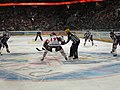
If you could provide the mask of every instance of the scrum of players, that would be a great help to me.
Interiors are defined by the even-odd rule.
[[[69,57],[73,57],[73,61],[74,59],[78,59],[78,53],[77,52],[80,41],[76,35],[72,33],[71,33],[69,29],[64,30],[66,31],[64,32],[69,33],[71,34],[68,34],[68,39],[65,43],[65,40],[60,39],[61,37],[56,36],[56,34],[55,33],[49,36],[51,37],[45,41],[43,46],[44,46],[46,51],[45,51],[41,60],[42,62],[44,59],[44,58],[46,55],[48,51],[52,52],[52,48],[55,48],[56,52],[58,50],[58,52],[59,50],[64,57],[66,61],[67,59],[67,57],[62,47],[60,46],[63,45],[64,45],[68,43],[70,39],[72,42],[73,42],[70,48],[70,52]],[[116,53],[117,45],[120,45],[120,34],[117,34],[113,32],[110,32],[110,36],[113,41],[112,49],[111,54],[112,52],[113,56],[117,56],[117,51]],[[93,47],[94,43],[93,40],[93,36],[91,32],[90,31],[86,31],[84,35],[84,40],[85,38],[84,45],[85,46],[88,39],[89,43],[91,41]],[[59,42],[63,43],[64,44],[59,44]],[[58,39],[53,39],[53,38],[57,38]],[[56,46],[54,46],[55,43]],[[53,43],[53,47],[52,45]],[[57,49],[58,47],[59,49]],[[61,51],[62,49],[62,53]]]

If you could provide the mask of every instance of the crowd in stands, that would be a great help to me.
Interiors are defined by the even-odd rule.
[[[6,29],[13,31],[17,31],[36,30],[36,28],[38,28],[43,31],[48,30],[64,30],[64,27],[68,27],[73,30],[92,29],[119,29],[120,27],[120,2],[114,3],[105,3],[101,2],[99,3],[82,3],[70,5],[54,6],[16,6],[4,7],[0,7],[0,31],[4,31]]]

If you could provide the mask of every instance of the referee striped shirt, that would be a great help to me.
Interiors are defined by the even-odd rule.
[[[80,40],[75,34],[71,33],[68,34],[68,39],[66,43],[68,43],[70,40],[74,43],[76,43],[80,41]]]

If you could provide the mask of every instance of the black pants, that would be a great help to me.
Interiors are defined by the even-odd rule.
[[[117,42],[113,42],[112,49],[113,53],[117,48],[117,45],[120,45],[120,40],[117,40]]]
[[[5,45],[6,49],[8,49],[8,45],[7,42],[4,42],[3,45],[4,47]],[[0,44],[0,50],[2,48],[2,44]]]
[[[63,48],[60,46],[47,46],[46,49],[51,52],[52,52],[52,50],[54,47],[56,52],[61,50]]]
[[[39,38],[43,41],[42,37],[41,36],[41,35],[36,35],[35,40],[36,41],[38,37],[39,36]]]
[[[72,44],[70,48],[70,56],[75,56],[73,57],[78,58],[78,48],[80,41],[79,41],[75,43],[72,43]]]
[[[84,47],[87,41],[88,40],[92,42],[92,47],[94,45],[93,41],[93,37],[92,36],[88,37],[85,37]]]

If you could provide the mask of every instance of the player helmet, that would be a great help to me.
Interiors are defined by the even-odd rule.
[[[115,32],[110,32],[110,35],[113,35],[114,33]]]
[[[65,30],[66,33],[69,33],[70,31],[69,27],[68,29]]]

